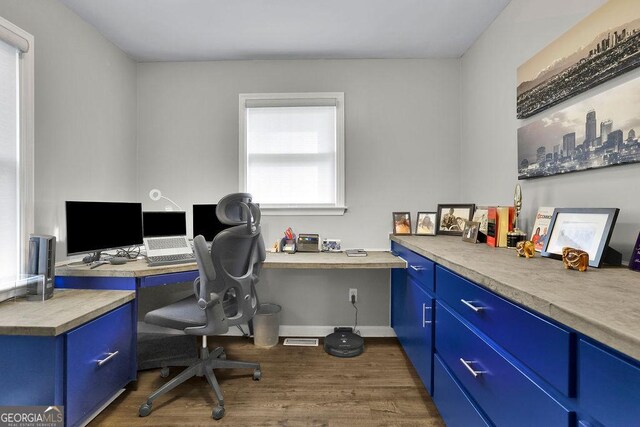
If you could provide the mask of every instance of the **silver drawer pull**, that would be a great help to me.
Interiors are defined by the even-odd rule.
[[[472,375],[477,378],[478,376],[483,374],[487,372],[485,371],[480,371],[474,370],[471,366],[471,364],[476,362],[470,361],[466,361],[462,358],[458,359]]]
[[[419,266],[414,265],[410,265],[410,269],[411,268],[415,271],[422,271],[426,269],[422,266],[418,265]]]
[[[460,301],[468,307],[472,309],[473,311],[478,312],[479,312],[485,309],[485,307],[478,306],[474,306],[471,301],[466,301],[468,300],[461,299]]]
[[[107,357],[101,360],[97,360],[97,366],[101,366],[107,362],[111,359],[115,357],[119,352],[120,351],[114,351],[116,352],[108,353],[107,352],[108,356]]]
[[[423,316],[422,323],[423,328],[427,325],[432,323],[432,321],[428,320],[426,320],[426,310],[431,310],[431,307],[428,307],[425,302],[422,305],[422,312]]]

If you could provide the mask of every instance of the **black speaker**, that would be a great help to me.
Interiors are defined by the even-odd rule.
[[[27,300],[43,300],[51,298],[53,295],[55,275],[55,254],[56,240],[55,236],[43,235],[31,235],[29,241],[29,256],[27,269],[29,274],[40,275],[44,275],[44,283],[29,283],[27,286]]]

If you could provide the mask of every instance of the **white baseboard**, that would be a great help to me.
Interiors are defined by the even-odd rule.
[[[279,330],[279,336],[284,337],[323,337],[333,332],[334,330],[334,326],[311,325],[309,326],[295,325],[280,325]],[[395,333],[391,327],[387,326],[358,326],[358,329],[363,337],[396,337]],[[233,327],[224,335],[231,336],[240,336],[241,334],[237,328]],[[247,325],[243,325],[243,330],[248,331]]]

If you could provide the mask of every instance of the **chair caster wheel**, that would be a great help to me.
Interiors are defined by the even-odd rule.
[[[259,381],[261,378],[261,370],[259,369],[255,369],[253,375],[253,380],[255,381]]]
[[[150,413],[152,409],[152,404],[150,403],[145,403],[141,405],[139,409],[139,416],[141,417],[145,417],[150,414]]]
[[[223,352],[217,357],[222,360],[226,360],[227,358],[227,356],[225,352]]]
[[[219,420],[224,416],[225,412],[225,408],[222,406],[218,406],[214,408],[212,412],[212,418],[216,420]]]
[[[170,368],[166,367],[163,367],[160,372],[160,376],[161,378],[165,378],[169,376],[170,372]]]

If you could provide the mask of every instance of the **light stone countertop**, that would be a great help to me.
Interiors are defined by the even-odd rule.
[[[464,242],[458,236],[390,236],[391,240],[483,286],[508,299],[548,317],[640,361],[640,273],[632,271],[625,267],[588,268],[586,272],[565,269],[561,260],[542,258],[538,252],[534,259],[518,258],[514,249],[492,248],[483,243],[475,244]]]
[[[367,251],[368,255],[364,257],[350,257],[343,253],[304,253],[298,252],[294,254],[268,252],[262,268],[266,269],[356,269],[360,268],[373,269],[406,268],[406,262],[386,251]],[[74,263],[63,262],[56,265],[56,276],[97,277],[144,277],[163,274],[192,271],[197,270],[197,263],[189,263],[150,267],[144,259],[139,259],[122,265],[105,264],[92,269],[85,265]]]
[[[54,296],[48,300],[35,302],[20,298],[5,301],[0,304],[0,335],[57,336],[92,320],[134,299],[135,295],[134,291],[103,290],[54,289]]]

